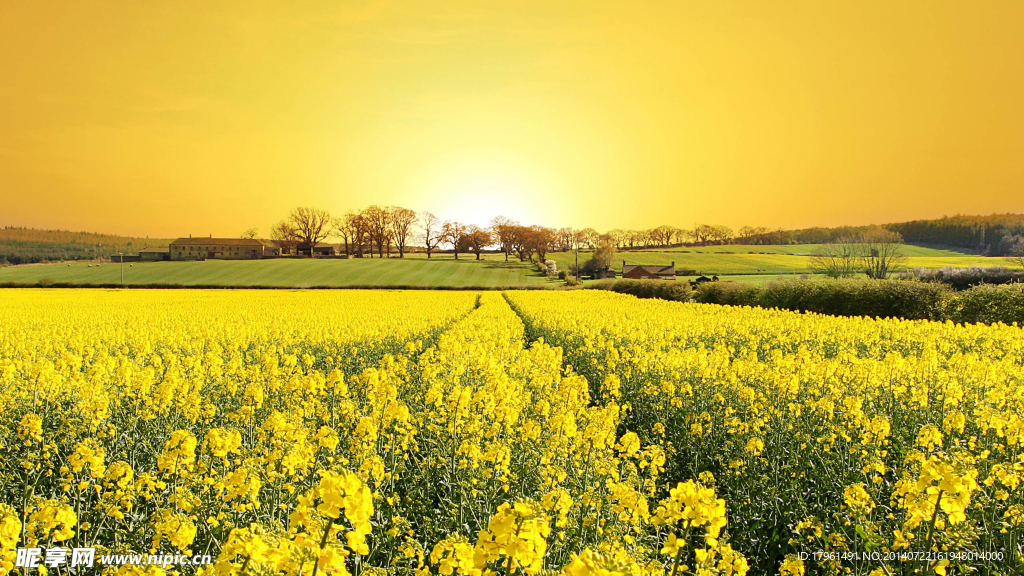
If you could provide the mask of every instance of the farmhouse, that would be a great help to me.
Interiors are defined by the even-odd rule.
[[[311,247],[310,243],[306,242],[301,242],[296,247],[296,254],[300,256],[311,256],[316,257],[335,256],[336,254],[336,250],[332,245],[320,244]]]
[[[676,273],[673,261],[670,266],[648,265],[627,265],[623,260],[623,268],[622,277],[633,279],[653,279],[676,280]]]
[[[139,261],[165,261],[170,259],[170,253],[169,248],[155,247],[147,247],[139,250]]]
[[[171,242],[169,249],[171,261],[190,260],[219,259],[258,259],[264,257],[264,244],[257,239],[235,238],[180,238]]]
[[[274,258],[278,257],[282,255],[282,248],[278,246],[271,242],[261,241],[263,245],[263,258]]]

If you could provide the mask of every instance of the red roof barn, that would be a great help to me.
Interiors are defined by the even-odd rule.
[[[673,261],[670,266],[650,265],[627,265],[623,260],[623,268],[622,277],[633,279],[653,279],[676,280],[676,275]]]

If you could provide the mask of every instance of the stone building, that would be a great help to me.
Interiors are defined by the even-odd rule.
[[[196,238],[191,237],[187,238],[180,238],[171,242],[169,248],[171,261],[217,259],[259,259],[264,257],[264,244],[257,239],[237,238]]]
[[[300,256],[315,257],[320,257],[335,256],[337,252],[333,246],[326,244],[318,244],[314,246],[307,242],[300,242],[295,249],[295,253]]]
[[[139,250],[139,261],[165,261],[170,259],[170,253],[168,248],[158,247],[147,247]]]
[[[622,277],[633,279],[653,279],[676,280],[676,275],[675,267],[673,261],[670,266],[650,265],[627,265],[623,260],[623,268]]]

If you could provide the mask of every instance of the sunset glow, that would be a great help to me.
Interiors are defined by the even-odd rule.
[[[0,20],[0,177],[5,203],[0,224],[170,237],[192,233],[234,236],[253,226],[264,234],[294,206],[313,205],[338,213],[372,204],[400,206],[479,224],[498,214],[545,226],[621,228],[702,222],[780,227],[888,222],[958,213],[1024,212],[1024,114],[1023,3],[1010,1],[800,2],[371,2],[256,2],[7,2]]]

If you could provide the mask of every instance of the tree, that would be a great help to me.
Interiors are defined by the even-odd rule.
[[[503,216],[496,216],[491,221],[491,228],[492,234],[499,247],[505,256],[505,260],[508,261],[508,257],[514,250],[514,241],[516,233],[517,222]]]
[[[354,252],[358,258],[363,258],[363,251],[364,239],[366,234],[365,223],[360,213],[356,211],[351,211],[342,217],[335,220],[335,224],[336,234],[341,237],[345,245],[345,252],[346,256],[350,256]]]
[[[301,240],[298,233],[288,221],[280,221],[271,228],[270,236],[272,241],[284,252],[292,252]]]
[[[573,249],[574,247],[576,236],[576,232],[570,227],[564,227],[556,231],[556,246],[559,251],[567,252]]]
[[[642,239],[645,247],[650,247],[659,244],[659,234],[656,229],[651,229],[644,231]]]
[[[714,233],[714,229],[712,226],[705,224],[697,224],[694,228],[693,235],[694,239],[697,244],[702,244],[709,241]]]
[[[861,235],[862,257],[863,269],[869,278],[880,279],[887,279],[891,273],[898,271],[906,259],[902,249],[903,240],[900,234],[882,229]]]
[[[672,243],[672,239],[677,235],[678,228],[672,226],[664,225],[651,231],[651,235],[657,244],[664,246],[668,246]]]
[[[537,253],[538,257],[542,263],[546,258],[546,254],[556,242],[556,233],[552,229],[539,226],[533,226],[529,228],[528,242],[532,243],[532,251]]]
[[[594,253],[593,258],[599,268],[607,268],[611,266],[616,256],[616,247],[613,238],[609,235],[602,235],[599,239],[598,246]]]
[[[431,258],[432,253],[443,240],[440,218],[428,211],[424,211],[420,213],[420,228],[424,230],[423,238],[425,245],[428,259]]]
[[[585,229],[578,231],[578,240],[589,248],[592,249],[596,247],[599,237],[599,233],[592,228],[585,228]]]
[[[390,256],[391,234],[391,227],[390,222],[391,218],[390,211],[375,205],[371,205],[364,210],[362,214],[366,224],[371,244],[371,258],[372,256],[372,244],[376,243],[379,258],[384,258],[385,245]]]
[[[309,244],[311,251],[321,242],[327,239],[333,232],[333,221],[328,211],[309,207],[300,207],[294,209],[285,221],[289,232],[293,238],[297,238],[299,242]]]
[[[763,227],[742,226],[738,232],[738,236],[742,243],[749,243],[756,237],[764,235],[770,232],[767,227]]]
[[[626,238],[628,241],[628,247],[633,248],[638,244],[642,242],[644,234],[642,231],[635,230],[631,230],[626,232]]]
[[[823,244],[819,250],[811,257],[811,268],[817,273],[824,274],[832,278],[848,278],[856,274],[861,266],[861,258],[862,254],[857,237],[844,236],[831,243]]]
[[[364,247],[368,250],[372,259],[372,245],[370,238],[368,222],[361,212],[357,211],[351,211],[345,216],[344,223],[357,258],[362,258],[364,254]]]
[[[589,259],[575,272],[578,274],[582,272],[594,278],[600,277],[599,272],[609,270],[616,256],[616,247],[613,239],[609,234],[599,236],[597,248],[590,259]]]
[[[247,239],[254,239],[258,237],[258,228],[250,228],[241,234],[240,238]]]
[[[1009,255],[1007,257],[1011,264],[1020,266],[1024,269],[1024,239],[1013,244],[1008,251]]]
[[[492,237],[489,231],[478,227],[474,225],[467,227],[462,237],[462,241],[467,249],[475,254],[478,261],[481,255],[482,250],[492,243]]]
[[[404,258],[404,251],[417,217],[416,213],[412,210],[399,207],[392,207],[390,217],[391,234],[399,251],[400,258]]]
[[[334,235],[342,239],[346,256],[350,256],[350,246],[351,234],[345,223],[345,217],[335,217],[332,223],[334,230]]]
[[[509,239],[511,250],[516,253],[520,261],[525,261],[529,258],[532,261],[533,250],[532,231],[529,227],[516,224],[509,226],[507,231]]]
[[[606,233],[613,241],[616,247],[617,248],[624,247],[626,243],[627,239],[627,232],[620,229],[613,229]]]
[[[712,226],[711,239],[724,244],[729,242],[734,235],[732,228],[724,225],[716,225]]]
[[[463,235],[465,232],[465,227],[457,222],[445,222],[442,228],[442,234],[441,232],[442,241],[451,245],[454,252],[455,259],[458,260],[459,250]]]

